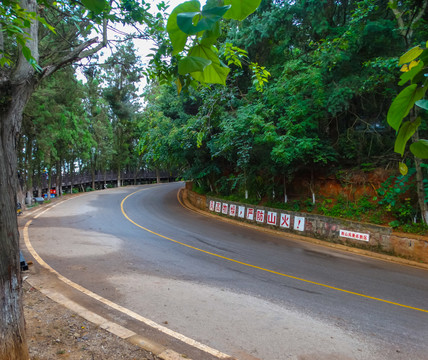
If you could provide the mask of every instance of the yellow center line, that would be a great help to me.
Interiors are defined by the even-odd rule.
[[[428,313],[428,310],[407,305],[375,297],[352,291],[309,280],[302,278],[279,272],[244,262],[230,258],[211,252],[201,249],[160,234],[140,225],[131,219],[126,213],[124,209],[124,203],[128,198],[143,190],[139,190],[126,196],[121,203],[121,209],[122,213],[126,219],[136,226],[152,234],[172,242],[191,249],[228,261],[259,270],[284,277],[310,284],[315,285],[334,290],[353,295],[360,297],[398,306],[404,308],[410,309],[426,313]]]

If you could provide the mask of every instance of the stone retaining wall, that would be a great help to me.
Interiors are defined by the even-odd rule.
[[[304,213],[252,205],[224,200],[208,196],[201,195],[191,191],[191,186],[186,185],[185,195],[190,203],[199,209],[237,220],[282,231],[315,238],[327,241],[398,256],[419,262],[428,263],[428,237],[416,236],[409,234],[393,233],[391,228],[377,225],[346,220],[316,214]]]

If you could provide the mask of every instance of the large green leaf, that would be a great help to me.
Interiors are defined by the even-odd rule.
[[[179,61],[178,66],[178,71],[180,75],[183,75],[188,74],[194,72],[201,72],[208,66],[212,63],[212,61],[204,58],[193,56],[187,56]]]
[[[418,84],[412,84],[401,91],[394,100],[389,109],[387,116],[387,121],[389,125],[397,131],[399,128],[404,117],[407,116],[410,110],[414,105],[416,101],[420,100],[424,96],[426,89],[424,88],[418,88]]]
[[[428,100],[422,99],[424,100],[419,100],[415,102],[415,106],[416,105],[426,110],[428,110]]]
[[[243,20],[252,13],[260,6],[261,0],[224,0],[224,5],[232,5],[230,9],[226,13],[223,18],[229,19],[233,19],[242,21]]]
[[[398,85],[403,86],[407,81],[412,80],[423,68],[424,64],[422,61],[418,61],[420,62],[409,71],[403,73],[400,77],[400,81],[398,84]]]
[[[428,140],[422,139],[418,141],[412,144],[411,143],[410,149],[413,154],[417,157],[423,159],[428,159]]]
[[[403,123],[398,134],[395,142],[394,151],[398,153],[402,156],[403,156],[405,148],[406,145],[408,141],[412,136],[420,125],[421,123],[421,119],[419,116],[415,121],[411,122],[412,121],[407,121]]]
[[[419,57],[420,60],[423,61],[426,65],[428,62],[428,49],[425,49]]]
[[[204,7],[202,11],[202,15],[205,17],[223,17],[223,16],[231,7],[231,5],[227,5],[223,6],[213,7],[206,8],[208,7]]]
[[[400,65],[411,62],[413,60],[417,58],[423,51],[424,50],[419,47],[421,46],[416,46],[408,51],[403,55],[400,57],[399,64]]]
[[[189,35],[193,35],[206,30],[212,30],[216,24],[231,6],[223,6],[221,7],[216,7],[205,10],[205,9],[200,12],[179,13],[177,16],[177,24],[180,29],[185,33]]]
[[[220,24],[218,21],[211,30],[205,31],[202,37],[201,44],[202,45],[209,47],[213,45],[217,42],[217,40],[221,34],[221,29]]]
[[[200,82],[205,83],[209,83],[213,84],[215,83],[225,85],[228,74],[230,70],[227,66],[222,65],[218,57],[216,49],[213,46],[209,47],[201,45],[197,45],[192,48],[189,53],[189,56],[194,56],[206,59],[211,61],[211,64],[205,67],[205,69],[201,72],[192,72],[191,74],[194,79]]]
[[[187,1],[177,6],[172,12],[168,19],[167,26],[167,31],[169,35],[173,48],[172,55],[176,55],[184,50],[188,35],[180,29],[177,23],[177,15],[181,13],[185,13],[200,12],[200,5],[199,1]]]
[[[82,4],[89,10],[97,14],[99,14],[103,11],[107,4],[107,1],[103,0],[81,0]]]
[[[181,31],[189,35],[193,35],[198,33],[202,31],[209,30],[213,24],[205,19],[201,19],[201,12],[191,12],[189,13],[181,13],[177,15],[177,24]],[[198,24],[193,25],[194,20]]]

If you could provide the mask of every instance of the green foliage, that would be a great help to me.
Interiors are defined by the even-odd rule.
[[[402,224],[399,228],[400,230],[404,232],[417,234],[426,235],[428,232],[428,225],[423,223],[415,223],[411,222],[413,223]]]
[[[32,22],[38,21],[51,31],[55,32],[54,28],[46,22],[46,20],[35,12],[22,8],[19,1],[15,0],[5,0],[0,7],[0,28],[6,37],[11,39],[19,45],[23,55],[28,62],[35,70],[40,72],[42,69],[39,65],[28,46],[27,41],[31,39],[29,29]],[[14,63],[11,52],[8,51],[3,48],[3,44],[1,44],[0,51],[0,67],[6,66],[11,67]],[[48,1],[40,1],[42,5],[47,5]]]
[[[178,78],[177,82],[180,92],[183,86],[187,88],[191,83],[190,79],[193,79],[203,84],[220,84],[225,85],[230,69],[222,63],[219,57],[217,48],[214,45],[221,34],[220,29],[220,22],[221,18],[230,19],[243,20],[257,9],[261,0],[252,0],[243,2],[239,0],[225,0],[223,4],[217,4],[213,1],[209,1],[202,9],[199,1],[188,1],[181,4],[174,8],[168,19],[166,28],[173,49],[171,53],[175,57],[184,51],[184,56],[178,57],[178,74],[184,77],[182,79]],[[261,79],[266,79],[266,74],[262,71],[258,71],[254,74],[262,74]],[[192,45],[186,49],[190,37],[193,37]],[[167,69],[163,69],[164,74],[171,71]],[[167,75],[164,77],[168,78],[171,76]],[[186,77],[187,73],[191,78]],[[259,69],[255,65],[254,69]],[[262,85],[264,80],[260,80]]]
[[[23,121],[23,130],[24,136],[20,142],[24,142],[21,146],[26,149],[28,160],[21,172],[30,173],[37,170],[46,168],[51,169],[59,173],[64,162],[71,164],[88,160],[90,151],[94,143],[89,130],[89,120],[85,113],[82,101],[84,95],[83,86],[75,80],[71,67],[69,69],[58,72],[40,86],[33,96],[25,110]]]
[[[417,170],[411,167],[406,175],[392,176],[385,181],[378,190],[378,192],[380,199],[379,204],[385,206],[386,211],[391,212],[397,219],[390,225],[394,227],[411,222],[416,215],[416,211],[414,201],[412,202],[411,196],[415,188],[415,184],[411,180]]]
[[[421,123],[421,120],[419,116],[415,121],[407,121],[402,124],[398,133],[397,138],[394,149],[394,151],[400,154],[403,156],[405,150],[405,146],[407,142],[414,134]]]
[[[225,0],[223,4],[231,6],[223,18],[230,19],[234,19],[242,21],[257,9],[261,2],[261,0],[254,0],[250,1],[244,0]]]
[[[336,199],[324,198],[319,198],[316,204],[312,204],[312,199],[300,200],[293,200],[286,203],[282,203],[273,201],[269,201],[265,205],[269,207],[299,212],[308,212],[333,217],[353,220],[358,221],[364,221],[378,224],[382,224],[384,209],[377,202],[376,200],[367,196],[363,196],[356,201],[349,201],[346,197],[339,195]]]
[[[408,141],[421,125],[421,118],[412,116],[409,121],[402,122],[403,120],[415,106],[426,110],[426,100],[422,100],[425,95],[428,84],[428,41],[425,49],[418,45],[414,47],[401,56],[399,61],[399,65],[403,65],[402,69],[403,73],[400,78],[399,86],[409,82],[411,83],[399,93],[394,100],[389,108],[387,120],[390,126],[394,128],[398,133],[395,145],[395,151],[399,153],[403,156],[406,145]],[[417,157],[423,159],[428,159],[428,140],[421,139],[411,144],[410,151]]]
[[[170,28],[180,34],[172,49],[184,51],[177,59],[180,80],[175,84],[179,91],[191,83],[186,70],[203,82],[206,70],[215,64],[214,56],[221,57],[231,70],[226,81],[227,87],[207,86],[195,93],[190,86],[176,99],[164,88],[156,88],[156,95],[148,98],[149,105],[141,126],[140,149],[145,160],[152,164],[164,164],[174,158],[184,170],[184,177],[195,181],[200,188],[216,194],[245,198],[245,192],[256,201],[282,198],[288,184],[298,174],[314,172],[321,174],[333,166],[344,169],[357,166],[369,171],[389,163],[394,134],[385,127],[386,110],[396,90],[394,73],[397,62],[395,55],[403,47],[397,32],[397,23],[392,13],[374,0],[345,3],[329,3],[319,6],[314,2],[263,2],[257,11],[238,26],[231,22],[224,26],[210,26],[205,11],[226,5],[222,2],[209,2],[202,10],[194,1],[177,10],[177,20],[184,7],[190,7],[182,19],[186,26],[178,26],[170,16]],[[361,215],[357,208],[344,210],[346,204],[325,205],[326,211],[344,212],[354,218]],[[190,113],[184,109],[190,98],[195,99],[196,106]],[[381,221],[380,209],[370,209],[374,221]],[[315,211],[311,201],[299,204],[298,208]],[[258,70],[254,74],[249,58],[259,61]],[[399,135],[405,138],[411,136],[413,125]],[[199,23],[208,30],[194,34]],[[220,50],[217,54],[213,46],[215,38]],[[217,75],[216,81],[220,82],[222,75]],[[195,59],[189,58],[189,54],[196,55]],[[368,204],[361,204],[364,210]]]
[[[417,86],[419,84],[412,84],[407,87],[400,92],[394,100],[389,109],[387,118],[389,125],[398,131],[399,128],[404,117],[406,117],[415,104],[415,102],[419,100],[423,97],[425,93],[425,89]]]
[[[227,76],[229,73],[230,69],[222,64],[217,54],[217,49],[213,46],[195,45],[197,46],[192,47],[189,53],[188,57],[195,57],[205,59],[211,63],[201,71],[197,71],[190,74],[194,79],[202,83],[220,84],[225,85]]]
[[[111,155],[112,167],[115,171],[120,172],[134,161],[133,167],[137,165],[138,150],[136,145],[137,131],[137,115],[139,111],[140,104],[138,103],[137,84],[141,75],[141,60],[136,54],[135,48],[132,42],[126,42],[120,46],[112,56],[108,58],[104,66],[103,79],[106,85],[103,89],[103,96],[110,109],[110,114],[112,149]]]
[[[370,221],[378,223],[380,209],[374,200],[367,196],[363,196],[355,202],[347,200],[344,196],[338,196],[335,202],[330,199],[324,199],[321,203],[316,206],[316,211],[321,214],[334,217],[350,219],[360,221]]]
[[[200,5],[199,1],[188,1],[177,6],[172,12],[168,19],[167,28],[168,33],[170,38],[173,49],[172,55],[176,55],[184,50],[187,40],[188,35],[179,28],[177,21],[178,14],[187,13],[194,13],[200,11]]]
[[[105,0],[82,0],[82,4],[89,10],[96,14],[100,14],[106,7],[107,5],[107,1]]]
[[[261,66],[256,63],[250,63],[250,69],[252,70],[253,74],[252,78],[253,80],[253,84],[255,87],[257,91],[262,92],[266,83],[268,82],[268,78],[270,77],[270,73],[267,71],[265,67]]]

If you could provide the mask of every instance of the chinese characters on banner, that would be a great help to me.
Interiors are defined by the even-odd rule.
[[[222,214],[223,214],[227,215],[228,213],[228,205],[227,203],[223,203],[222,208]]]
[[[287,214],[281,213],[280,220],[280,227],[286,228],[290,228],[291,216]]]
[[[264,210],[257,210],[256,213],[256,221],[259,222],[264,222],[265,212]]]
[[[254,208],[247,208],[247,214],[246,218],[249,220],[253,220],[254,218]]]
[[[340,237],[342,237],[359,240],[366,241],[368,242],[369,240],[369,234],[354,232],[346,230],[340,230]]]
[[[232,204],[230,206],[229,215],[232,216],[236,216],[236,205]]]
[[[277,213],[275,212],[268,211],[267,220],[267,224],[272,225],[276,225],[277,223]]]
[[[292,228],[297,231],[305,232],[305,217],[297,216],[292,217],[290,214],[281,213],[279,214],[273,211],[268,211],[242,206],[238,206],[234,204],[223,203],[215,200],[209,200],[209,210],[213,211],[234,217],[236,216],[240,218],[252,221],[256,221],[260,223],[264,223],[266,218],[266,224],[288,229]],[[339,235],[340,237],[364,241],[368,242],[370,238],[370,234],[356,232],[347,230],[341,229]],[[293,228],[291,224],[293,219]]]

